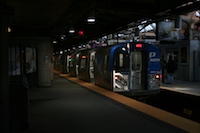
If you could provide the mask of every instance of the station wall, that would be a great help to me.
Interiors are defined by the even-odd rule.
[[[200,81],[200,41],[198,40],[181,40],[183,41],[178,41],[174,43],[168,44],[159,44],[157,45],[159,48],[161,52],[161,56],[164,55],[165,57],[166,62],[171,54],[177,65],[177,69],[174,75],[176,79],[190,81]]]
[[[29,36],[28,36],[22,36],[18,37],[10,37],[9,40],[10,44],[16,44],[21,47],[28,48],[32,48],[37,49],[37,70],[36,74],[37,78],[37,85],[40,86],[51,86],[52,74],[52,65],[51,58],[53,50],[53,48],[50,37]],[[34,78],[33,77],[33,73],[30,77],[30,75],[27,74],[27,76],[29,76],[29,81],[30,83],[34,81],[31,81],[36,79]],[[23,59],[25,60],[27,59]],[[23,61],[25,62],[27,61]]]

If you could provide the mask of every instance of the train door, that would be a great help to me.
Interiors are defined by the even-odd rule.
[[[95,56],[95,52],[96,51],[90,53],[89,69],[90,81],[92,83],[94,83],[94,64]]]
[[[67,73],[69,73],[69,69],[70,61],[69,63],[70,57],[68,54],[66,57],[67,58],[66,61],[66,69]]]
[[[87,81],[89,80],[88,73],[88,64],[87,66],[88,59],[87,55],[82,53],[83,54],[78,55],[80,56],[79,66],[78,70],[78,74],[77,77],[82,80]]]
[[[113,81],[113,91],[118,92],[129,91],[129,55],[126,53],[116,53],[115,56],[114,61],[113,76],[112,75]]]
[[[130,90],[144,90],[146,85],[147,85],[147,57],[144,51],[133,51],[132,53],[131,51],[130,64],[131,77],[130,80]]]
[[[75,71],[77,78],[79,74],[78,68],[79,70],[79,63],[78,65],[79,61],[79,54],[80,53],[76,54],[76,59],[75,66],[76,64],[75,68],[76,66]]]

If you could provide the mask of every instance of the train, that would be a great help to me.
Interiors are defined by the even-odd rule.
[[[81,49],[75,51],[71,54],[65,55],[65,60],[67,63],[62,64],[68,64],[67,66],[61,67],[66,69],[67,73],[71,76],[76,77],[81,80],[88,82],[109,90],[127,95],[139,97],[143,96],[147,96],[159,94],[162,75],[161,74],[160,55],[160,51],[155,45],[147,43],[141,42],[123,42],[125,43],[114,44],[116,45],[103,46],[90,49],[85,49],[79,50]]]

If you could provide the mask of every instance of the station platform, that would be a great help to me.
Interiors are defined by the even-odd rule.
[[[176,92],[186,94],[200,97],[200,82],[193,82],[178,80],[174,80],[174,82],[175,83],[171,84],[161,83],[163,84],[159,87],[162,89],[163,89]]]
[[[60,133],[69,132],[78,133],[82,132],[93,133],[106,133],[110,132],[117,133],[130,133],[135,132],[144,133],[149,132],[158,133],[162,132],[163,133],[182,133],[186,132],[195,133],[200,133],[200,123],[195,122],[151,106],[140,102],[135,100],[113,92],[104,89],[91,84],[66,75],[58,74],[54,74],[54,79],[51,87],[37,88],[31,88],[29,91],[29,99],[30,103],[29,108],[29,130],[17,132],[18,133]]]

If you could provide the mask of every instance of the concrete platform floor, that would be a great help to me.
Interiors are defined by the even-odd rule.
[[[109,98],[103,95],[99,94],[71,81],[59,76],[60,75],[54,75],[54,79],[51,87],[37,88],[33,88],[29,90],[29,99],[30,101],[29,106],[29,121],[30,123],[28,131],[24,131],[16,132],[14,133],[148,133],[181,133],[188,132],[181,129],[160,120],[127,106]],[[108,95],[112,95],[115,93],[111,93]]]

